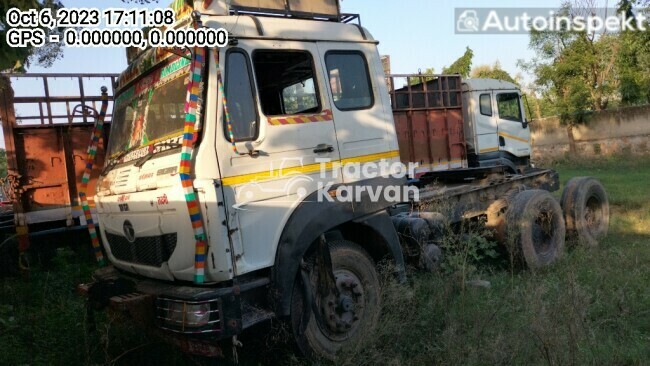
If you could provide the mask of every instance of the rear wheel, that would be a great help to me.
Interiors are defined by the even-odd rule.
[[[588,246],[597,246],[600,239],[604,238],[607,234],[609,225],[609,204],[606,192],[602,184],[593,178],[587,177],[572,178],[567,184],[562,196],[561,202],[565,217],[566,222],[567,236],[572,239],[576,240],[581,244]]]
[[[559,258],[563,253],[565,242],[565,224],[560,205],[549,192],[541,190],[529,190],[517,194],[508,209],[506,216],[506,230],[507,240],[511,250],[519,250],[527,266],[531,268],[537,268],[549,265]]]
[[[298,347],[307,358],[335,360],[337,354],[343,346],[357,343],[371,332],[377,323],[380,310],[380,285],[374,262],[363,248],[352,242],[345,240],[339,240],[329,244],[331,260],[337,295],[333,293],[323,294],[318,285],[318,276],[324,272],[314,260],[310,260],[303,277],[299,274],[294,286],[292,298],[291,319],[292,330]],[[303,278],[308,281],[309,290],[305,288]],[[312,300],[306,299],[311,294]]]

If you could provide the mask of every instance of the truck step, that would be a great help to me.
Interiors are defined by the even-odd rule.
[[[249,305],[245,305],[243,310],[242,319],[242,325],[243,329],[245,329],[252,326],[271,319],[275,316],[274,312],[268,310],[255,307]]]

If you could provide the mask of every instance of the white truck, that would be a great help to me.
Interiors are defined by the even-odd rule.
[[[429,228],[439,224],[421,202],[445,201],[454,205],[443,219],[452,223],[484,217],[500,238],[519,244],[524,262],[534,267],[550,264],[563,253],[566,232],[592,243],[607,233],[608,203],[603,187],[590,177],[571,181],[563,199],[564,211],[549,192],[560,188],[556,172],[530,166],[530,136],[517,86],[493,80],[461,81],[460,76],[384,75],[376,40],[349,15],[340,14],[337,1],[220,1],[194,0],[192,9],[177,0],[178,13],[192,13],[197,26],[223,28],[231,34],[228,48],[193,49],[190,55],[153,48],[134,56],[117,84],[107,161],[95,197],[103,250],[112,264],[95,272],[95,282],[82,286],[97,309],[108,305],[129,311],[189,353],[219,356],[218,341],[235,337],[244,330],[272,317],[288,321],[301,351],[308,357],[334,359],[342,346],[359,340],[379,322],[381,285],[375,264],[385,259],[393,263],[399,279],[405,279],[405,264],[432,255]],[[401,162],[417,164],[407,172]],[[420,235],[422,242],[412,243],[411,237]]]

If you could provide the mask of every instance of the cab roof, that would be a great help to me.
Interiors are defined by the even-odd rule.
[[[476,91],[501,90],[520,90],[519,86],[513,83],[501,80],[488,78],[472,78],[463,80],[463,91],[467,92]]]

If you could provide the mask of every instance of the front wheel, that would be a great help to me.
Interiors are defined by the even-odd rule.
[[[329,244],[330,255],[336,290],[325,295],[319,285],[319,272],[321,276],[329,269],[318,268],[318,261],[310,259],[302,275],[298,274],[294,286],[292,298],[291,319],[292,331],[298,347],[305,356],[311,359],[325,359],[333,361],[343,346],[355,344],[371,333],[377,323],[380,311],[380,284],[374,262],[364,249],[352,242],[345,240],[339,240]],[[303,283],[308,280],[308,287]],[[311,295],[311,300],[306,297]]]

